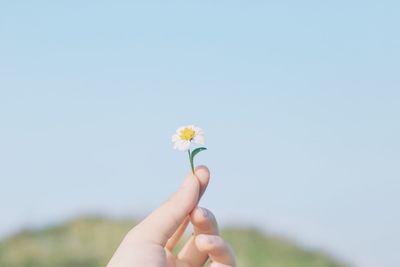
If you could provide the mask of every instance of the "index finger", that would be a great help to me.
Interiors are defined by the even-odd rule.
[[[142,238],[162,246],[165,246],[168,240],[176,231],[188,215],[197,205],[201,191],[201,184],[208,185],[209,170],[204,166],[200,166],[197,170],[195,175],[191,174],[187,176],[184,182],[178,191],[166,202],[162,206],[158,208],[136,227],[136,233],[141,235]],[[203,191],[204,194],[205,187]]]
[[[199,179],[200,187],[199,202],[207,187],[209,182],[210,177],[210,173],[207,167],[203,165],[201,165],[195,168],[196,177]],[[172,251],[184,233],[188,225],[189,221],[189,214],[184,220],[179,227],[168,241],[165,247],[169,250]]]

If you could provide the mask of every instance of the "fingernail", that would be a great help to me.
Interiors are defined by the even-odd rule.
[[[209,215],[208,210],[204,209],[205,208],[200,208],[202,213],[203,217],[207,218]]]
[[[208,244],[212,244],[214,242],[214,238],[212,236],[206,235],[201,235],[197,238],[199,238],[202,240],[200,241]]]

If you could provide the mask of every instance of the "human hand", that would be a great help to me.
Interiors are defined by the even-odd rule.
[[[209,256],[212,261],[210,267],[235,267],[235,259],[233,254],[227,243],[218,235],[218,228],[216,220],[213,214],[209,211],[203,208],[196,207],[201,196],[204,192],[208,184],[209,178],[209,171],[204,165],[196,168],[195,175],[191,174],[186,177],[183,183],[176,193],[166,202],[158,208],[127,234],[107,266],[108,267],[202,267],[207,261]],[[194,227],[194,233],[189,239],[177,256],[172,255],[172,251],[182,236],[190,221]]]

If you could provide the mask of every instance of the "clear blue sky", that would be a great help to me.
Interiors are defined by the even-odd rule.
[[[399,267],[400,261],[398,255],[400,232],[400,152],[400,34],[400,4],[395,1],[203,1],[146,1],[142,4],[126,1],[1,1],[0,6],[0,210],[0,231],[3,235],[27,225],[41,225],[89,212],[119,215],[145,215],[164,200],[178,185],[188,170],[186,155],[172,150],[170,138],[178,125],[195,123],[205,129],[208,150],[198,156],[198,162],[207,164],[212,172],[212,181],[202,204],[214,211],[224,224],[249,224],[282,234],[313,247],[321,247],[362,267]]]

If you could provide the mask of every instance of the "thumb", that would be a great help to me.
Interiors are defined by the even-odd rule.
[[[197,204],[199,198],[200,184],[198,178],[194,175],[190,174],[185,179],[179,189],[170,198],[170,199],[163,204],[152,213],[135,228],[135,233],[142,237],[144,240],[153,242],[162,246],[164,246],[186,217],[194,208]]]

